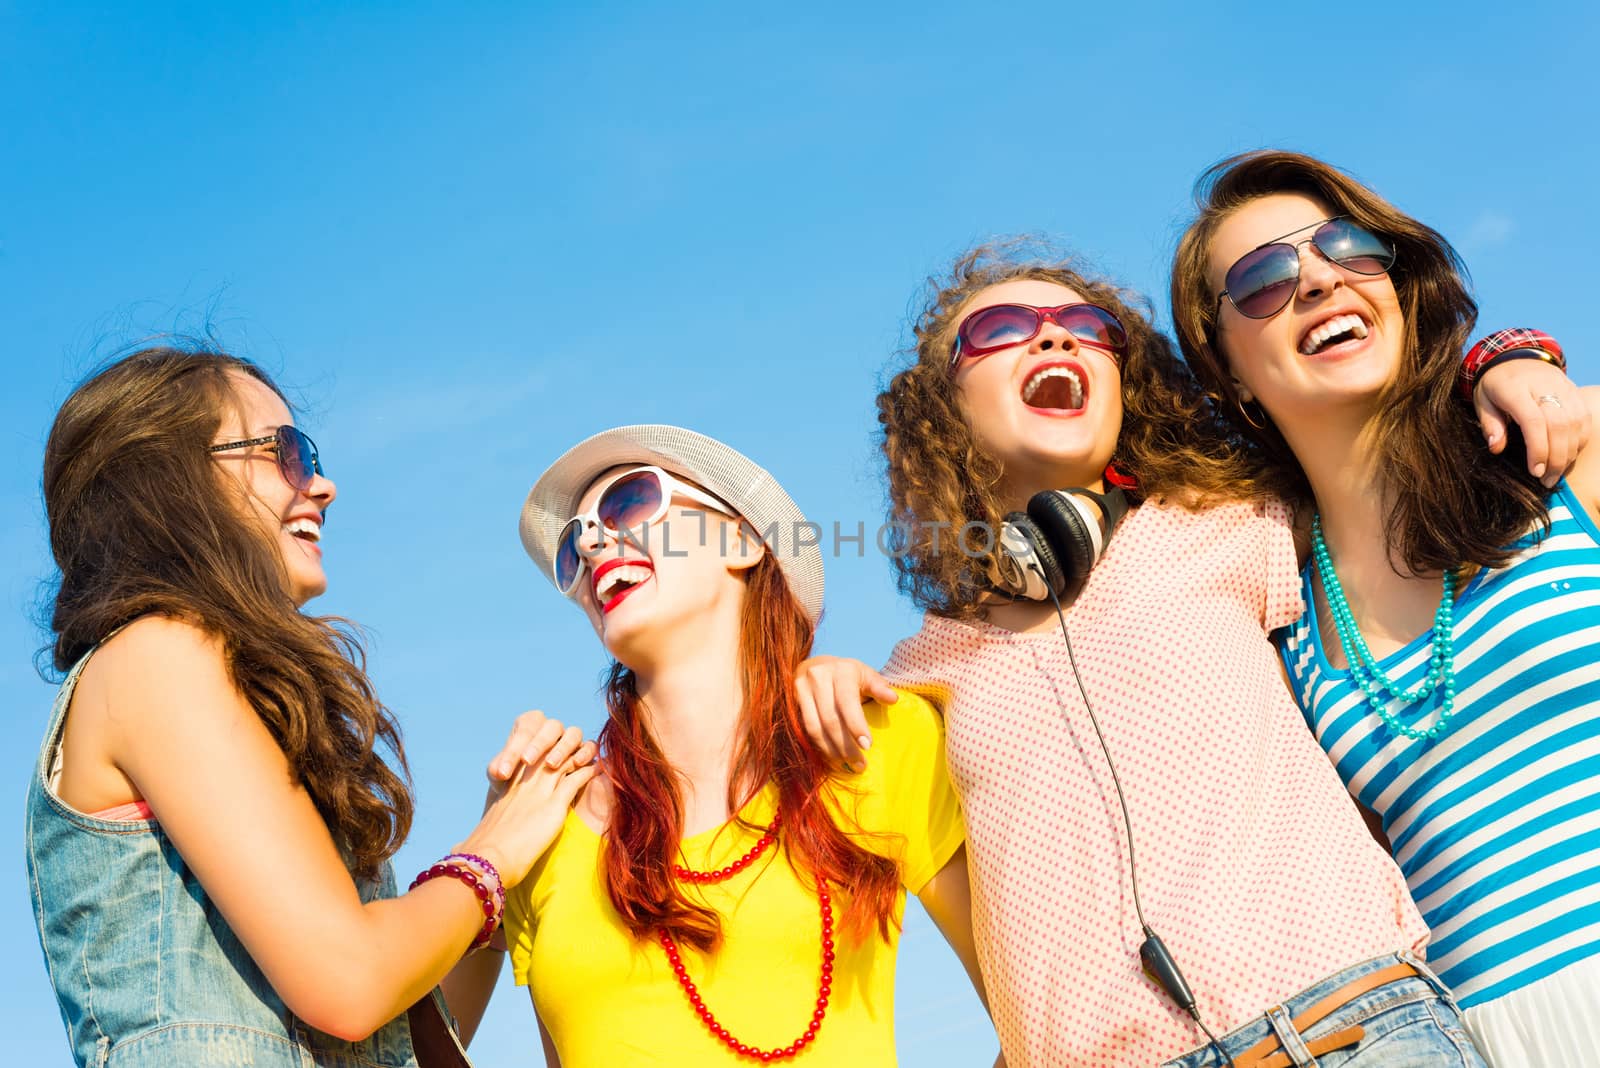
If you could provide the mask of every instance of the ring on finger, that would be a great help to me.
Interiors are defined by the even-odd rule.
[[[1556,395],[1546,394],[1536,398],[1537,404],[1541,406],[1550,406],[1558,408],[1562,408],[1563,406],[1560,400]]]

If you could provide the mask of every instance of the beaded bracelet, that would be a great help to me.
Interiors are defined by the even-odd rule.
[[[488,945],[500,923],[504,908],[495,894],[476,871],[464,865],[440,862],[418,874],[409,887],[413,890],[433,878],[448,875],[461,881],[470,887],[478,899],[485,917],[483,926],[468,949],[475,950]]]
[[[1548,334],[1532,328],[1511,328],[1490,334],[1473,345],[1464,359],[1460,374],[1459,385],[1462,396],[1470,400],[1476,385],[1490,368],[1504,362],[1519,359],[1540,359],[1565,372],[1566,363],[1561,346]]]
[[[503,913],[505,906],[505,892],[503,880],[495,865],[482,856],[463,852],[453,852],[445,857],[440,863],[446,863],[458,859],[466,861],[470,865],[477,867],[485,877],[492,881],[493,889],[499,906]]]

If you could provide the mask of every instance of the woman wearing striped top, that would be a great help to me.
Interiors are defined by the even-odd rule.
[[[1263,151],[1223,162],[1202,179],[1198,217],[1181,240],[1173,272],[1174,316],[1186,357],[1255,449],[1264,477],[1298,507],[1311,534],[1312,558],[1302,577],[1308,613],[1286,631],[1282,655],[1309,722],[1355,797],[1377,814],[1433,936],[1430,958],[1457,993],[1476,1038],[1498,1067],[1600,1063],[1600,623],[1600,455],[1585,453],[1561,480],[1559,456],[1535,479],[1510,457],[1488,458],[1477,445],[1472,409],[1457,391],[1457,360],[1477,316],[1457,256],[1444,239],[1333,167],[1298,154]],[[1554,420],[1578,416],[1552,394],[1540,397]],[[1584,390],[1581,403],[1598,412],[1597,391]]]

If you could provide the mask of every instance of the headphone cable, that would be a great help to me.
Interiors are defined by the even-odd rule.
[[[1196,999],[1187,984],[1174,958],[1143,916],[1138,887],[1131,820],[1117,771],[1079,671],[1060,600],[1050,581],[1044,582],[1055,610],[1064,640],[1070,668],[1111,775],[1127,837],[1132,897],[1137,919],[1146,939],[1140,946],[1141,963],[1147,975],[1158,984],[1181,1009],[1191,1017],[1229,1068],[1236,1068],[1234,1061],[1205,1023],[1199,1011]],[[1034,565],[1035,572],[1044,580],[1044,574]]]

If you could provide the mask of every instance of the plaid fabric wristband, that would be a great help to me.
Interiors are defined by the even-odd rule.
[[[1565,372],[1566,362],[1560,345],[1550,335],[1532,328],[1511,328],[1498,331],[1483,338],[1470,348],[1464,359],[1459,380],[1462,395],[1470,401],[1477,382],[1491,366],[1514,359],[1540,359]]]

